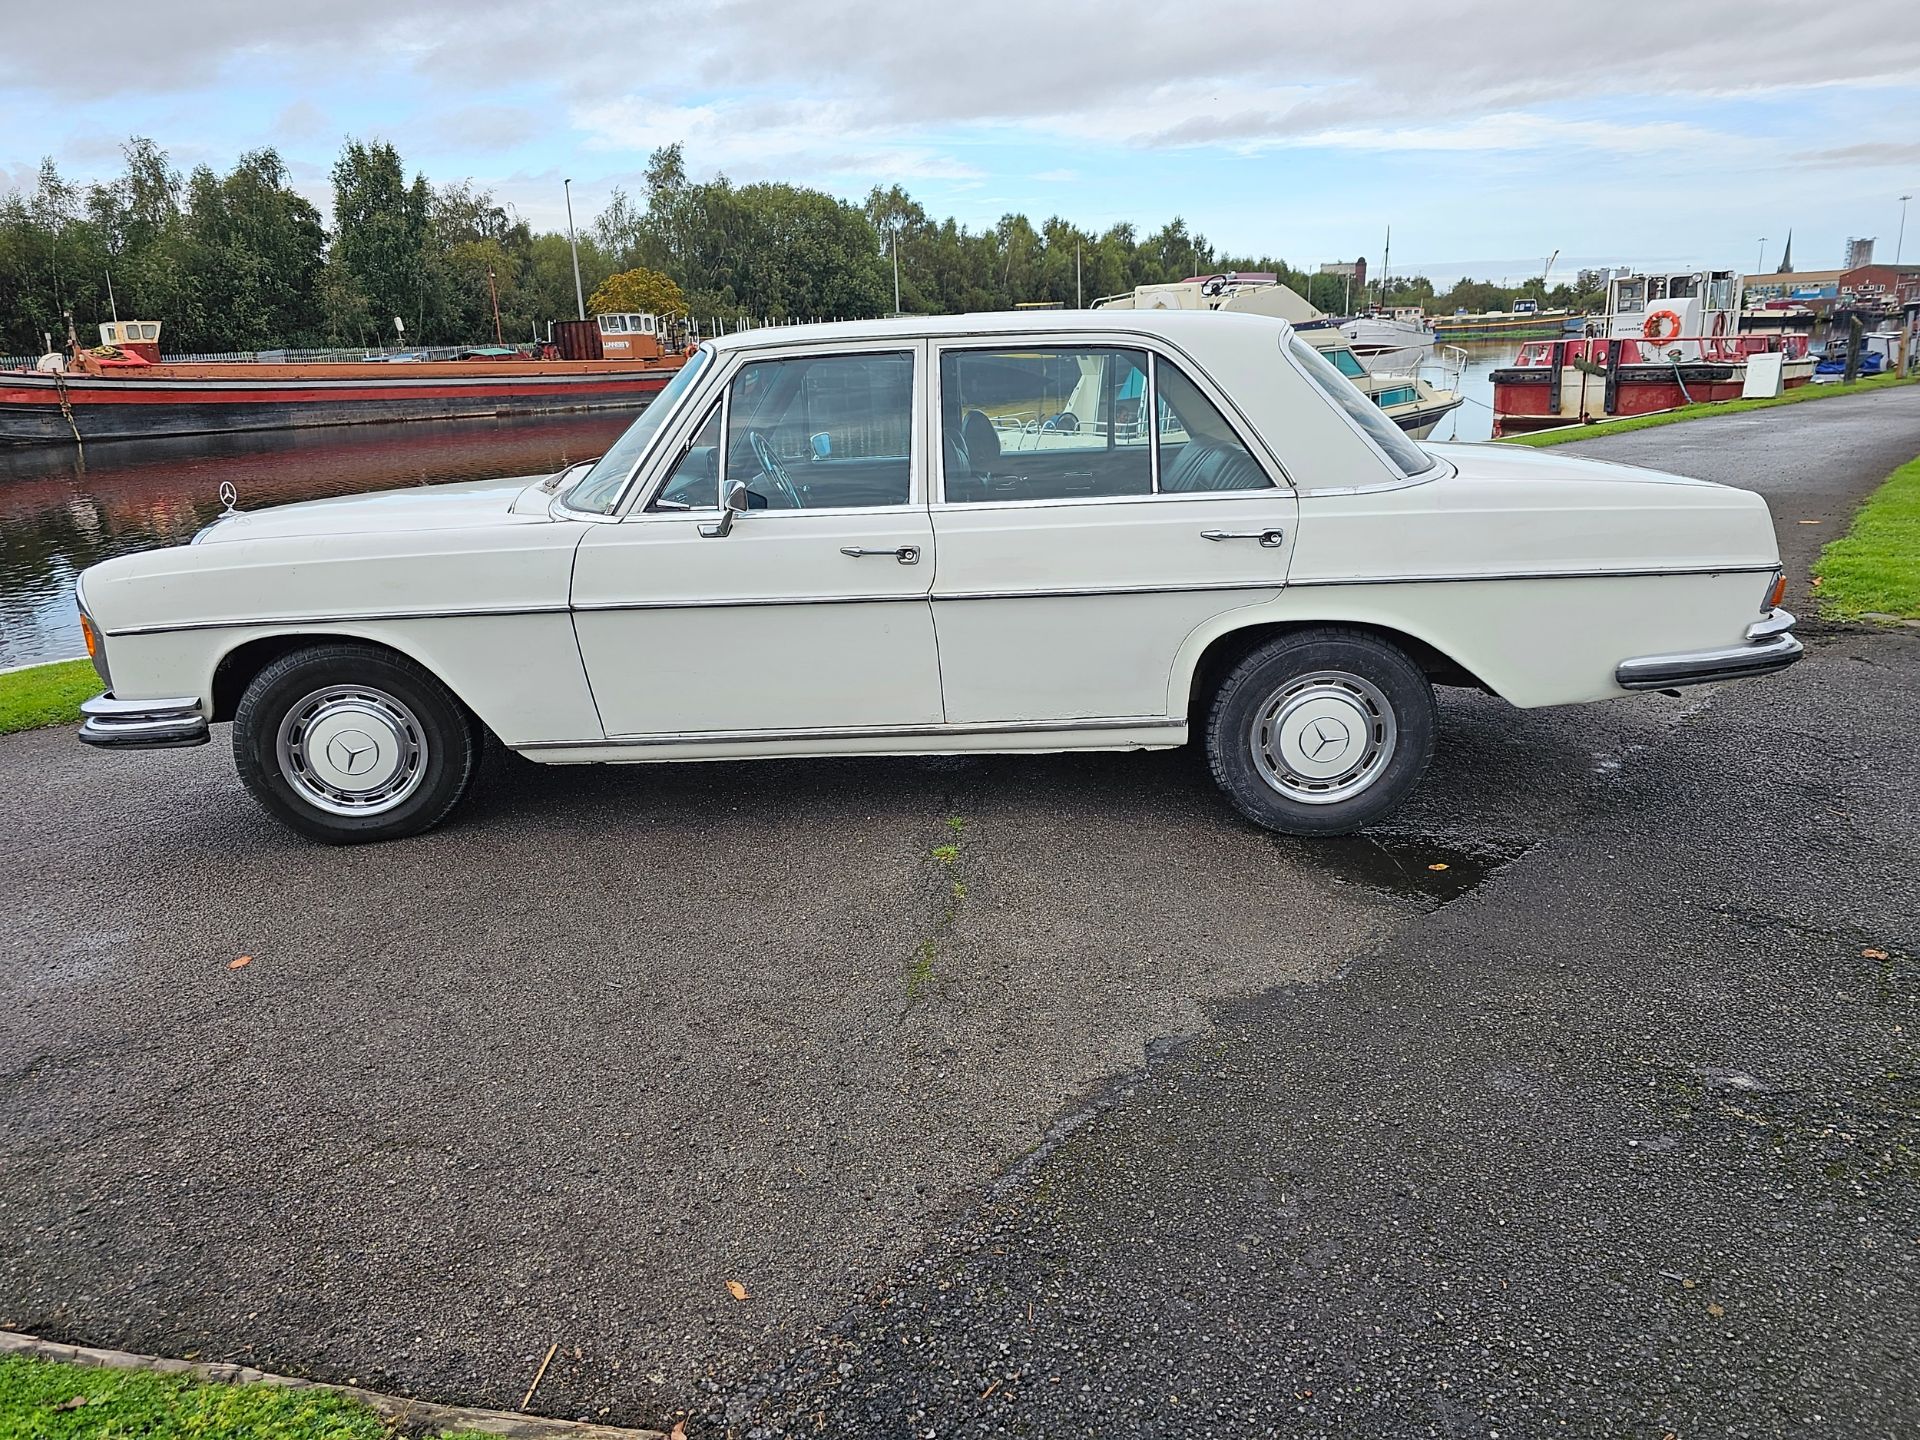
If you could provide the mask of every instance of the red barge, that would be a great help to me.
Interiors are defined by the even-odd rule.
[[[35,370],[0,371],[0,444],[60,443],[366,423],[638,407],[662,390],[685,360],[686,348],[673,348],[668,328],[650,315],[607,315],[558,327],[560,344],[526,356],[501,347],[473,352],[472,358],[433,360],[388,356],[342,361],[165,361],[159,356],[159,321],[118,321],[100,326],[102,346],[71,357],[50,354]]]
[[[1659,412],[1687,404],[1734,399],[1748,393],[1773,393],[1809,383],[1816,366],[1804,334],[1741,334],[1742,277],[1731,271],[1619,275],[1609,283],[1607,315],[1588,323],[1589,335],[1524,343],[1512,365],[1491,371],[1495,436]]]

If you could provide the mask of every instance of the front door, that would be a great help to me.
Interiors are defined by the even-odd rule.
[[[940,560],[933,598],[948,721],[963,724],[1184,717],[1185,695],[1169,693],[1177,655],[1186,639],[1226,611],[1272,599],[1285,583],[1298,507],[1292,488],[1270,472],[1213,397],[1171,361],[1122,344],[943,347],[938,374],[943,492],[933,516]]]
[[[607,737],[780,736],[794,732],[882,730],[936,724],[944,718],[928,593],[936,565],[917,430],[917,344],[869,351],[796,354],[744,363],[651,498],[619,524],[592,526],[577,553],[572,593],[578,638]],[[726,527],[719,500],[734,480],[747,486],[749,507]]]

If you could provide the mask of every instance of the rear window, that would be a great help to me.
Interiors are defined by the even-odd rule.
[[[1361,428],[1402,474],[1409,477],[1423,473],[1434,467],[1435,459],[1408,436],[1359,389],[1317,350],[1295,334],[1287,342],[1290,353],[1327,397]]]

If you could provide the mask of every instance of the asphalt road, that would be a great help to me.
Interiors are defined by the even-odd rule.
[[[1920,453],[1920,386],[1904,386],[1883,392],[1829,397],[1790,406],[1725,415],[1579,441],[1570,453],[1659,469],[1754,490],[1764,495],[1772,506],[1790,582],[1790,608],[1803,596],[1811,564],[1825,544],[1843,534],[1855,508],[1879,480]]]
[[[535,1409],[663,1427],[690,1412],[693,1433],[1501,1433],[1894,1435],[1917,1427],[1920,1270],[1915,695],[1920,637],[1837,632],[1775,680],[1542,713],[1449,694],[1434,772],[1392,834],[1326,846],[1280,842],[1235,820],[1190,755],[551,771],[494,756],[473,802],[444,830],[402,845],[342,851],[303,846],[254,811],[220,750],[96,756],[59,731],[0,739],[9,894],[0,933],[0,1324],[98,1345],[225,1359],[465,1403],[515,1406],[548,1344],[561,1345]],[[1841,507],[1871,487],[1857,456]]]

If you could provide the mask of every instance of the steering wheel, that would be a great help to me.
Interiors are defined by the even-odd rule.
[[[748,430],[748,439],[763,473],[781,490],[794,509],[805,508],[804,503],[793,481],[761,432],[754,430]]]

